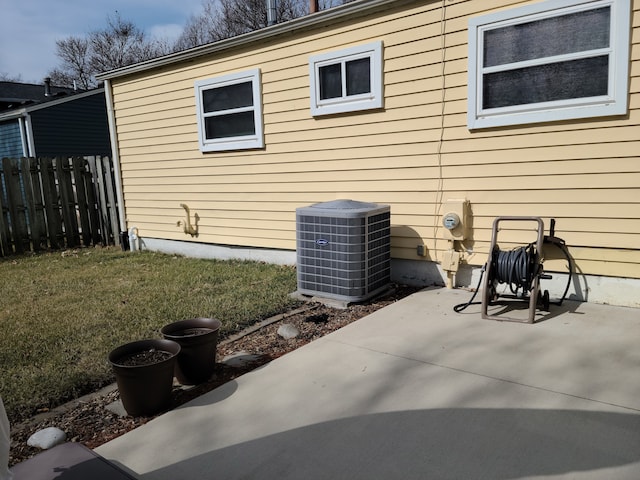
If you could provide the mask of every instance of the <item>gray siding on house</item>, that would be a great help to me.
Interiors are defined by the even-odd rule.
[[[23,148],[18,119],[0,123],[0,159],[5,157],[12,158],[18,158],[23,156]]]
[[[110,155],[110,144],[105,97],[103,93],[83,97],[71,102],[62,103],[30,112],[36,155],[41,156],[68,155]]]

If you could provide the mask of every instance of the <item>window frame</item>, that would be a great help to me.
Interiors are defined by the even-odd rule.
[[[629,0],[550,0],[536,4],[504,11],[469,19],[468,38],[469,53],[468,64],[468,100],[467,125],[470,130],[502,126],[536,123],[626,114],[628,106],[629,44],[630,40],[631,10]],[[610,7],[610,43],[607,49],[586,50],[576,53],[529,60],[487,68],[483,67],[484,49],[484,32],[543,19],[556,17],[593,9]],[[609,56],[608,85],[607,95],[569,99],[483,109],[483,75],[493,72],[540,65],[549,65],[559,61],[594,57],[605,54]]]
[[[311,112],[313,116],[328,115],[383,108],[384,103],[383,90],[383,45],[382,40],[370,43],[325,53],[312,55],[309,59],[310,97]],[[348,96],[345,89],[346,79],[344,74],[347,62],[363,58],[370,58],[370,80],[371,84],[369,92],[362,94]],[[320,98],[320,67],[340,64],[342,73],[342,96],[324,100]]]
[[[264,132],[262,106],[261,81],[261,73],[259,68],[225,75],[207,79],[196,81],[194,86],[196,101],[196,108],[199,142],[199,147],[202,152],[225,151],[264,148]],[[252,83],[253,106],[228,109],[215,112],[204,112],[203,97],[203,92],[212,89],[225,87],[250,82]],[[222,116],[226,114],[247,112],[253,111],[255,130],[254,134],[248,135],[240,135],[232,137],[224,137],[208,139],[206,135],[205,119],[214,116]]]

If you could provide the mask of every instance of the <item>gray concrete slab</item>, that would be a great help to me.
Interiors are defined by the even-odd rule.
[[[640,478],[640,390],[636,373],[639,366],[640,310],[569,302],[535,325],[480,320],[479,307],[472,306],[462,314],[453,313],[452,306],[468,299],[467,291],[431,290],[417,293],[241,377],[95,450],[141,479],[451,479],[636,479]]]

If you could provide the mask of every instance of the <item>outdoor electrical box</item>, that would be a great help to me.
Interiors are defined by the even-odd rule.
[[[470,204],[468,200],[464,199],[452,199],[443,203],[442,209],[443,213],[442,222],[446,237],[452,240],[464,240],[469,237],[470,209]]]

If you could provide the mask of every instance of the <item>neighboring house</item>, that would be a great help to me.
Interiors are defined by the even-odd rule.
[[[72,88],[52,86],[50,82],[50,78],[46,78],[43,84],[31,84],[9,81],[0,81],[0,111],[8,110],[20,107],[32,103],[39,103],[66,95],[70,95],[78,92]]]
[[[62,155],[109,155],[111,150],[107,118],[105,97],[103,88],[82,92],[45,85],[33,85],[8,82],[0,82],[0,157],[18,158],[24,156],[39,157]]]
[[[122,230],[135,227],[146,248],[205,256],[240,256],[294,264],[296,243],[295,208],[336,199],[350,199],[391,205],[393,278],[404,283],[443,283],[453,260],[462,262],[455,283],[474,287],[481,267],[487,259],[494,217],[518,215],[543,217],[548,229],[551,217],[557,219],[556,236],[565,239],[579,274],[569,294],[578,299],[640,307],[640,0],[554,0],[542,1],[494,0],[361,0],[248,34],[101,74],[110,108],[114,155],[119,161],[123,202]],[[464,205],[451,200],[468,200],[468,236],[455,242],[443,226],[443,215]],[[532,241],[531,231],[504,231],[502,238],[507,247]],[[185,208],[198,215],[197,235],[185,234]],[[544,270],[566,271],[565,262],[548,258]],[[552,296],[563,293],[563,275],[553,275]]]

